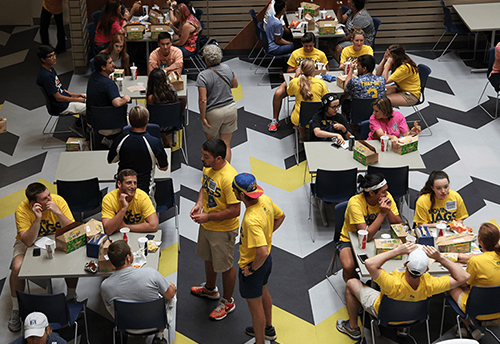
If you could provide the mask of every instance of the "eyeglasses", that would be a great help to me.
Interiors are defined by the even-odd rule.
[[[46,58],[56,58],[56,54],[54,51],[54,53],[47,55]]]
[[[339,105],[335,105],[333,106],[329,106],[330,108],[335,110],[339,108],[341,106]]]

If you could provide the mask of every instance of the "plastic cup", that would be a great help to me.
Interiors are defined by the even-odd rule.
[[[298,19],[300,20],[304,19],[304,9],[303,7],[299,7],[298,10]]]
[[[324,64],[320,62],[318,62],[317,65],[317,69],[319,70],[323,70],[324,66]]]
[[[320,19],[324,20],[325,18],[326,20],[327,11],[325,10],[321,10],[320,13]]]
[[[47,258],[49,259],[53,259],[54,255],[55,245],[55,241],[50,239],[48,241],[47,239],[45,246],[46,246]]]
[[[116,82],[120,92],[124,91],[123,90],[123,79],[122,77],[118,77],[116,80]]]
[[[359,248],[364,249],[366,249],[366,245],[368,238],[368,231],[366,230],[358,230],[358,236]]]
[[[411,242],[415,244],[416,242],[416,237],[409,235],[406,237],[406,241],[409,242]]]
[[[390,151],[391,142],[389,136],[388,136],[385,135],[380,137],[381,145],[381,150],[382,152],[386,152]]]

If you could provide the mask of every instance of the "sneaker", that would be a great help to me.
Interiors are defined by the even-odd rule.
[[[336,325],[336,327],[338,331],[347,335],[353,340],[357,340],[361,339],[361,332],[359,328],[351,329],[349,325],[349,320],[346,320],[338,319]]]
[[[268,130],[271,132],[276,132],[278,128],[279,124],[279,122],[275,119],[273,119],[271,123],[268,126]]]
[[[409,333],[409,329],[406,327],[401,327],[403,328],[398,328],[397,331],[397,336],[400,337],[404,338],[408,337]]]
[[[484,333],[481,332],[481,330],[476,328],[477,329],[470,328],[471,332],[471,334],[470,332],[472,338],[478,341],[481,340],[482,337],[484,337]]]
[[[191,287],[191,293],[195,295],[200,296],[206,297],[210,299],[217,300],[220,298],[220,294],[218,290],[217,285],[214,290],[210,291],[205,288],[206,282],[204,282],[199,286],[195,286]]]
[[[271,341],[276,340],[277,338],[276,332],[274,327],[272,326],[266,326],[265,331],[265,339]],[[255,337],[254,328],[252,327],[248,327],[245,329],[245,333],[250,336]]]
[[[219,303],[217,307],[209,314],[210,318],[216,320],[220,320],[224,319],[227,315],[235,310],[235,302],[233,298],[232,297],[230,302],[229,302],[223,298],[222,298]]]
[[[16,332],[21,330],[21,326],[20,315],[19,310],[12,310],[11,313],[8,324],[9,331]]]

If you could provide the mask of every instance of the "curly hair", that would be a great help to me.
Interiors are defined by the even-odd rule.
[[[221,63],[223,55],[222,51],[218,45],[212,44],[208,44],[203,50],[203,56],[208,64],[209,66],[213,66],[218,65]]]
[[[154,105],[155,104],[160,104],[177,102],[178,98],[176,92],[172,89],[168,83],[167,78],[167,74],[163,70],[159,68],[154,68],[151,72],[148,78],[146,98],[148,99],[151,94]]]

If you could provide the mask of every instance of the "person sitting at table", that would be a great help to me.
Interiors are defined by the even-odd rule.
[[[178,26],[179,22],[179,21],[175,14],[175,8],[176,8],[181,4],[185,4],[189,10],[191,14],[195,15],[196,17],[196,11],[192,4],[189,0],[184,0],[172,1],[168,0],[166,3],[165,7],[167,7],[169,12],[169,20],[176,26]]]
[[[286,3],[282,0],[276,0],[274,6],[275,14],[269,18],[267,23],[266,30],[266,35],[269,47],[269,53],[275,55],[283,55],[290,54],[294,50],[294,46],[293,42],[283,39],[284,29],[281,19],[285,14],[287,7]]]
[[[129,11],[126,7],[121,0],[115,1],[117,0],[109,0],[109,2],[117,2],[119,5],[120,9],[120,13],[122,16],[126,21],[130,21],[133,15],[142,15],[142,8],[141,1],[139,0],[134,2]],[[105,8],[104,6],[101,10],[101,13],[104,12]]]
[[[462,197],[455,191],[450,189],[450,183],[448,175],[443,171],[433,170],[424,186],[417,196],[415,207],[414,223],[418,226],[436,227],[436,224],[441,222],[448,223],[454,220],[461,222],[469,216]]]
[[[270,17],[274,16],[276,14],[274,6],[275,2],[275,0],[271,0],[268,4],[262,21],[263,29],[266,30],[268,21]],[[280,19],[284,31],[283,33],[283,37],[287,40],[292,40],[293,36],[290,30],[287,26],[285,19],[286,19],[286,15],[283,15]]]
[[[46,315],[40,312],[32,312],[25,317],[24,324],[24,335],[9,343],[12,344],[36,344],[38,343],[43,344],[47,343],[54,344],[68,344],[67,341],[60,337],[58,333],[52,332],[52,328],[48,321]]]
[[[399,44],[393,44],[387,49],[382,60],[379,64],[376,71],[376,75],[382,75],[385,79],[387,85],[393,82],[397,84],[392,86],[387,86],[386,94],[394,106],[413,106],[419,101],[421,93],[420,80],[418,68],[416,64],[405,52],[405,48]]]
[[[152,70],[156,68],[160,68],[168,74],[172,72],[182,73],[183,65],[183,53],[179,48],[172,46],[172,38],[169,32],[161,32],[158,36],[158,48],[156,49],[150,54],[148,66],[148,74],[150,74]]]
[[[496,92],[500,92],[500,42],[496,44],[495,51],[495,60],[492,66],[492,69],[488,71],[488,79],[494,88]]]
[[[368,241],[372,240],[374,236],[380,228],[385,218],[387,218],[390,224],[397,224],[402,222],[395,202],[391,194],[387,191],[388,187],[387,182],[382,174],[373,174],[359,175],[358,178],[359,187],[364,191],[350,198],[346,210],[344,223],[341,232],[338,247],[341,264],[343,268],[343,277],[346,282],[350,279],[357,277],[355,270],[355,260],[349,236],[349,232],[356,232],[359,230],[368,230]]]
[[[358,322],[358,312],[360,305],[371,315],[377,318],[381,302],[384,295],[393,300],[413,302],[424,300],[434,295],[459,287],[469,279],[469,273],[463,270],[461,266],[452,262],[433,247],[429,246],[422,246],[408,242],[392,250],[371,257],[365,261],[365,265],[373,281],[380,286],[381,292],[369,287],[356,278],[348,280],[346,286],[346,304],[349,320],[338,319],[336,326],[339,332],[346,334],[353,340],[358,340],[362,337]],[[390,273],[383,269],[383,265],[389,260],[408,253],[408,258],[404,265],[404,272],[397,269]],[[446,275],[438,277],[428,274],[429,258],[433,259],[449,271],[450,276]],[[402,327],[397,330],[398,336],[408,336],[406,329]]]
[[[160,139],[149,134],[146,129],[149,122],[149,112],[144,106],[134,106],[129,113],[129,121],[132,128],[130,133],[123,133],[115,139],[108,153],[107,159],[109,164],[118,162],[118,172],[125,169],[133,169],[137,174],[137,187],[153,197],[155,168],[157,166],[162,171],[168,170],[168,159]]]
[[[493,223],[483,223],[480,227],[478,234],[478,242],[482,249],[483,254],[472,256],[467,263],[467,271],[470,275],[470,278],[466,284],[449,292],[450,294],[462,311],[465,312],[468,298],[470,291],[473,286],[489,287],[500,286],[500,275],[498,272],[498,266],[500,266],[500,231]],[[467,330],[475,340],[480,340],[484,335],[479,329],[475,328],[470,319],[461,319]],[[478,316],[477,320],[485,321],[499,318],[500,314],[495,314]],[[463,336],[467,335],[464,332]]]
[[[301,39],[302,48],[294,50],[287,62],[287,73],[295,73],[296,78],[301,74],[300,65],[306,59],[312,60],[317,67],[320,63],[329,72],[328,60],[324,52],[314,47],[316,39],[314,33],[310,32],[306,32]],[[281,109],[283,99],[287,96],[286,89],[286,82],[283,82],[276,90],[273,97],[273,117],[272,121],[268,126],[268,130],[272,132],[277,131],[279,124],[278,120]]]
[[[124,169],[119,172],[117,178],[117,189],[110,192],[103,198],[102,205],[102,221],[104,228],[106,234],[110,235],[122,228],[127,227],[133,232],[156,232],[158,229],[158,218],[155,209],[149,196],[142,190],[137,188],[137,174],[134,170],[128,169]]]
[[[384,96],[377,99],[372,103],[373,113],[370,117],[370,132],[368,136],[368,140],[380,140],[381,136],[388,135],[393,145],[396,145],[399,138],[410,135],[416,135],[420,133],[421,129],[416,120],[413,127],[410,131],[406,122],[406,119],[399,111],[393,110],[391,101],[388,97]]]
[[[114,316],[114,300],[137,302],[154,300],[163,297],[165,301],[167,309],[167,317],[169,317],[168,310],[173,309],[174,304],[172,302],[176,295],[177,289],[175,285],[160,274],[157,269],[150,267],[143,267],[138,269],[133,266],[134,256],[128,243],[123,240],[116,240],[108,247],[108,256],[116,271],[103,281],[101,285],[101,293],[105,306],[113,318]],[[152,344],[156,344],[167,343],[163,337],[163,330],[155,334]]]
[[[59,195],[52,195],[45,185],[37,182],[28,185],[25,191],[26,199],[20,203],[15,212],[15,216],[17,231],[16,240],[14,244],[13,257],[11,264],[11,272],[9,280],[12,300],[12,309],[8,325],[9,330],[15,332],[19,331],[21,327],[19,308],[17,297],[16,290],[24,291],[25,285],[25,280],[18,277],[28,247],[32,246],[39,237],[51,235],[55,234],[56,230],[71,224],[74,222],[73,216],[65,200]],[[73,278],[65,280],[68,287],[67,294],[67,299],[76,299],[75,292],[77,284],[77,279]]]
[[[107,2],[102,11],[96,28],[95,39],[94,39],[97,51],[101,51],[108,47],[115,34],[125,35],[125,31],[124,27],[127,22],[122,16],[120,12],[121,8],[118,2]]]
[[[130,76],[130,58],[127,52],[125,37],[122,35],[114,35],[108,47],[101,52],[105,53],[109,53],[111,57],[114,64],[116,68],[123,69],[126,76]]]
[[[339,70],[344,71],[344,62],[349,62],[353,63],[357,58],[363,55],[369,55],[373,56],[373,50],[371,46],[365,44],[365,34],[363,30],[359,28],[352,28],[350,33],[352,45],[347,47],[342,50],[340,61]],[[350,70],[356,69],[352,64]]]
[[[314,136],[319,139],[324,140],[336,139],[337,144],[342,145],[347,138],[352,135],[350,132],[350,128],[345,117],[336,111],[340,108],[340,102],[338,96],[334,93],[327,93],[321,100],[323,105],[322,109],[312,117],[312,125]]]
[[[347,0],[346,6],[350,9],[344,14],[342,14],[342,9],[343,1],[339,0],[337,3],[337,14],[338,22],[345,25],[346,36],[343,38],[334,38],[328,40],[328,48],[334,59],[338,62],[343,49],[349,46],[353,45],[351,33],[351,28],[361,28],[365,33],[365,44],[372,46],[375,38],[375,29],[372,18],[365,8],[365,0]]]
[[[177,47],[182,51],[182,53],[184,58],[190,57],[196,53],[196,43],[199,34],[202,29],[201,25],[197,18],[191,13],[185,4],[179,4],[174,12],[179,21],[178,29],[172,22],[168,21],[167,23],[174,31],[180,38],[172,44]]]

